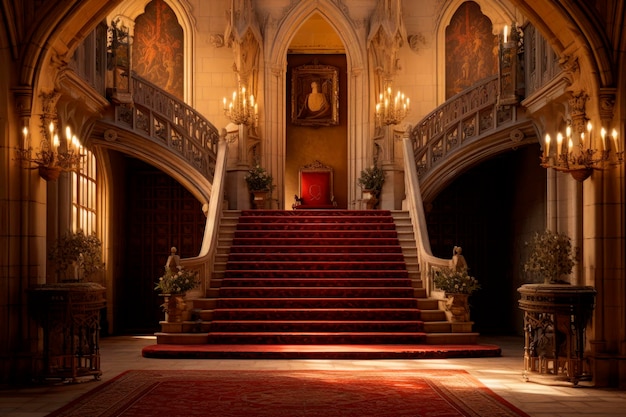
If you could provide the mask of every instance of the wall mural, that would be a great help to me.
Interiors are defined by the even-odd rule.
[[[184,97],[183,31],[174,12],[163,0],[153,0],[146,7],[144,14],[138,16],[135,22],[134,42],[132,53],[133,68],[137,74],[172,94],[180,99]]]
[[[469,1],[462,4],[454,14],[446,31],[446,100],[484,78],[498,73],[498,36],[493,34],[492,23],[489,18],[482,14],[479,6],[475,2]]]

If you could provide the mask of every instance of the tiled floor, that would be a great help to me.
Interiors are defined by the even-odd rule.
[[[540,384],[536,382],[524,382],[522,378],[522,339],[518,338],[481,339],[481,343],[492,343],[500,345],[503,351],[502,357],[495,358],[424,360],[175,360],[149,359],[141,357],[141,347],[155,343],[154,337],[127,337],[104,338],[101,343],[102,370],[103,374],[101,381],[106,381],[128,369],[200,369],[223,370],[250,369],[294,370],[299,369],[365,370],[422,369],[434,368],[465,369],[498,394],[533,417],[579,417],[584,416],[609,417],[626,416],[626,391],[586,387],[582,384],[576,387],[564,383]],[[87,379],[83,383],[42,386],[5,391],[0,391],[0,417],[42,417],[97,386],[100,382]]]

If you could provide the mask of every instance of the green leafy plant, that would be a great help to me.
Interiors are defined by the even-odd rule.
[[[383,184],[385,180],[385,174],[383,170],[377,165],[372,165],[374,166],[362,170],[358,179],[358,183],[360,187],[366,190],[381,191]]]
[[[80,230],[75,233],[69,232],[59,238],[49,250],[48,258],[54,265],[55,271],[63,276],[63,280],[71,280],[80,281],[91,278],[97,272],[103,270],[105,266],[102,260],[102,244],[98,237],[94,234],[85,236],[84,231]]]
[[[246,176],[245,175],[245,180],[250,191],[261,191],[266,190],[270,191],[274,188],[272,176],[262,167],[257,165],[249,170]]]
[[[195,288],[199,285],[198,274],[196,271],[190,271],[183,269],[178,270],[174,269],[166,268],[164,275],[160,277],[154,289],[164,294],[182,294]]]
[[[524,265],[524,271],[530,274],[532,282],[536,282],[542,280],[546,283],[565,283],[569,281],[562,281],[562,277],[571,274],[577,259],[575,252],[572,246],[570,237],[563,233],[559,233],[548,230],[541,232],[536,232],[531,241],[524,244],[529,248],[528,257]]]
[[[447,293],[466,294],[471,294],[480,288],[478,281],[474,277],[470,276],[467,270],[457,271],[454,269],[447,267],[439,268],[434,270],[434,276],[433,280],[435,287]]]

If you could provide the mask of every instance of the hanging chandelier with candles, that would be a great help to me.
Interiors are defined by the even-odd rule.
[[[27,127],[22,128],[23,142],[23,147],[17,149],[17,155],[16,159],[26,164],[26,168],[31,169],[38,169],[41,177],[47,181],[53,181],[57,179],[61,172],[78,171],[81,167],[82,159],[84,155],[80,153],[82,146],[76,135],[72,133],[71,129],[68,125],[65,130],[65,140],[61,141],[54,121],[50,121],[43,115],[41,129],[42,135],[39,150],[34,151],[30,144],[31,137]]]
[[[600,170],[623,163],[624,150],[620,148],[617,129],[613,129],[609,135],[605,128],[600,128],[599,139],[602,150],[595,147],[595,143],[598,139],[590,120],[586,125],[585,131],[577,133],[572,132],[571,126],[566,127],[565,136],[561,132],[557,133],[554,145],[550,135],[546,133],[543,153],[541,157],[541,166],[570,174],[575,180],[582,182],[589,177],[594,170]]]
[[[258,106],[253,95],[246,96],[246,89],[244,86],[240,86],[238,90],[233,92],[231,101],[227,104],[227,100],[224,96],[223,103],[223,108],[225,116],[232,122],[237,125],[256,126],[258,121]]]
[[[410,110],[410,99],[404,95],[400,90],[394,93],[391,85],[388,85],[386,89],[380,94],[378,103],[376,105],[375,113],[377,125],[380,126],[395,125],[401,122],[408,114]]]

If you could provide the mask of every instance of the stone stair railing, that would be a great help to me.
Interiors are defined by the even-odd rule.
[[[414,226],[418,256],[418,260],[423,282],[429,296],[433,290],[433,268],[449,266],[450,260],[433,256],[428,236],[423,200],[424,196],[435,187],[429,177],[434,177],[437,170],[446,170],[449,165],[454,165],[455,171],[460,169],[456,162],[463,163],[462,158],[476,159],[517,146],[531,127],[529,121],[523,116],[518,117],[516,106],[499,106],[498,101],[498,76],[493,76],[452,98],[436,109],[413,127],[409,126],[403,139],[404,148],[405,182],[408,209]],[[454,155],[460,159],[453,159]]]
[[[179,99],[133,73],[130,78],[132,102],[128,104],[120,103],[115,106],[115,125],[130,130],[139,135],[167,148],[186,160],[206,178],[213,183],[215,173],[218,143],[220,136],[218,129],[196,110]]]

